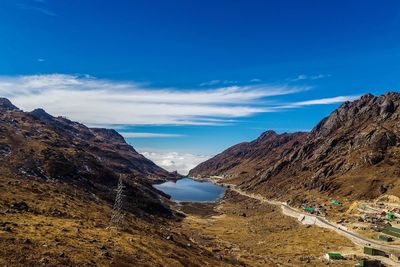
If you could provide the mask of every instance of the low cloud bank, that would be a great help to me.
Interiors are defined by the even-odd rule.
[[[183,175],[187,175],[189,171],[195,167],[202,162],[206,161],[211,157],[203,155],[196,155],[188,153],[169,152],[149,151],[140,151],[142,155],[156,163],[156,164],[169,171],[176,171]]]

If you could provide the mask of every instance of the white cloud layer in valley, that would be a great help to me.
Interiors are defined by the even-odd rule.
[[[123,137],[128,138],[168,138],[179,137],[183,137],[186,135],[178,134],[159,133],[137,132],[119,132]]]
[[[145,157],[151,160],[163,168],[169,171],[176,171],[183,175],[187,175],[189,171],[195,167],[202,162],[203,162],[210,158],[209,156],[200,155],[196,155],[188,153],[169,152],[157,151],[140,151]]]

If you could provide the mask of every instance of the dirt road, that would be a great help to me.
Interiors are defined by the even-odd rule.
[[[274,205],[280,206],[283,214],[297,219],[301,216],[315,222],[314,224],[319,227],[330,229],[347,238],[357,245],[364,247],[367,246],[388,252],[400,253],[400,246],[396,245],[389,245],[383,244],[371,239],[365,238],[353,232],[343,228],[344,227],[331,222],[324,218],[319,216],[303,213],[303,212],[286,204],[287,203],[267,199],[262,196],[257,194],[249,193],[243,191],[239,189],[234,185],[230,184],[224,184],[224,186],[229,186],[230,189],[240,194],[251,198],[256,199],[262,202]]]

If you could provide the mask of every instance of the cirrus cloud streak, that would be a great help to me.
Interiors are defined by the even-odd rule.
[[[298,93],[310,89],[304,86],[272,85],[259,84],[255,85],[229,86],[212,89],[200,89],[152,88],[140,83],[107,80],[99,79],[86,75],[46,74],[48,75],[34,75],[6,77],[0,77],[0,96],[9,98],[16,105],[25,110],[30,110],[40,107],[57,116],[66,116],[71,119],[89,124],[117,125],[219,125],[232,122],[237,118],[250,116],[260,113],[276,111],[274,107],[264,105],[266,98],[276,96]]]
[[[128,138],[162,138],[179,137],[183,137],[186,135],[179,134],[157,133],[139,132],[119,132],[123,137]]]
[[[341,96],[329,98],[314,99],[314,100],[301,101],[279,106],[278,108],[284,109],[285,108],[295,108],[307,106],[318,105],[326,105],[340,103],[348,101],[352,101],[357,99],[361,96],[357,95],[351,95],[347,96]]]

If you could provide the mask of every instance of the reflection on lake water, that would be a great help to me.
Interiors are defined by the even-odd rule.
[[[222,186],[216,185],[210,182],[202,182],[188,178],[178,179],[176,182],[167,182],[153,186],[163,192],[171,196],[171,199],[178,202],[214,202],[223,196],[226,189]]]

